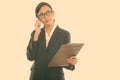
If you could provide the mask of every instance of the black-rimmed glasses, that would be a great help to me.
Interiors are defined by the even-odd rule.
[[[47,11],[44,13],[39,14],[38,17],[40,19],[46,18],[44,17],[47,16],[51,16],[53,11],[52,10],[48,10],[50,11]]]

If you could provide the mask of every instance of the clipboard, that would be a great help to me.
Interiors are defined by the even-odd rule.
[[[63,44],[53,58],[48,65],[48,67],[53,67],[64,66],[68,66],[70,65],[66,62],[66,58],[73,56],[76,56],[79,52],[82,47],[83,47],[84,43],[69,43],[67,44]]]

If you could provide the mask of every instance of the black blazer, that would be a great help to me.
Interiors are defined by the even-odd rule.
[[[64,76],[63,69],[62,69],[63,67],[49,67],[48,66],[49,63],[58,50],[62,44],[65,44],[70,42],[70,33],[67,31],[57,26],[50,40],[47,49],[46,46],[45,32],[45,28],[42,28],[41,31],[40,35],[37,42],[33,41],[33,38],[35,31],[32,32],[30,41],[29,42],[27,49],[27,59],[31,61],[34,61],[33,66],[32,64],[31,71],[30,80],[64,80]],[[70,65],[72,66],[65,67],[66,68],[70,70],[74,70],[74,66]]]

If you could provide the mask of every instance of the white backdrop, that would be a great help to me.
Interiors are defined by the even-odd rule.
[[[34,11],[37,4],[41,1],[45,1],[50,2],[50,3],[53,7],[56,13],[56,20],[62,28],[69,30],[71,34],[72,42],[85,43],[84,47],[83,47],[78,56],[77,56],[79,60],[77,64],[76,65],[76,70],[73,71],[65,70],[65,76],[66,80],[120,80],[120,46],[120,7],[119,3],[120,4],[119,0],[1,0],[0,3],[0,55],[1,53],[0,60],[0,80],[28,80],[29,78],[30,70],[29,70],[32,64],[32,62],[28,61],[26,57],[26,49],[30,36],[31,31],[34,29],[34,23],[36,19],[35,16]]]

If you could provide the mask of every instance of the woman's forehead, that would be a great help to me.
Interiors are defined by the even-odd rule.
[[[45,6],[42,6],[38,13],[44,13],[49,10],[51,10],[48,6],[44,5]]]

